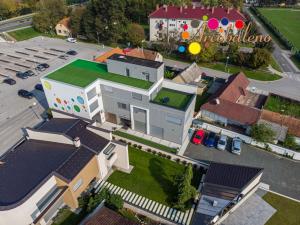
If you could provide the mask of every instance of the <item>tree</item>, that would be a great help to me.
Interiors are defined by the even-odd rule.
[[[191,59],[196,61],[197,62],[210,62],[215,61],[215,58],[218,48],[216,43],[212,43],[206,42],[208,43],[201,44],[202,48],[200,53],[197,55],[191,55]]]
[[[70,19],[70,27],[72,31],[72,33],[75,37],[79,34],[83,33],[84,28],[82,27],[83,23],[82,24],[83,16],[86,10],[85,7],[78,7],[73,11],[71,12]]]
[[[128,30],[128,41],[134,46],[139,46],[141,45],[143,40],[145,40],[145,35],[143,27],[141,25],[134,23],[130,24],[129,23]]]
[[[292,135],[287,135],[287,136],[284,142],[283,141],[283,146],[291,149],[299,151],[300,149],[300,145],[296,142],[295,137],[291,136]]]
[[[270,127],[265,124],[261,124],[256,124],[251,127],[251,131],[250,133],[252,138],[258,142],[262,142],[264,143],[269,142],[273,142],[275,137],[275,133]]]
[[[173,79],[175,75],[174,76],[174,72],[169,70],[165,70],[164,77],[168,79]]]
[[[67,11],[66,4],[64,0],[41,0],[37,3],[37,7],[38,12],[33,18],[33,25],[35,29],[41,32],[51,32],[55,27],[58,22],[65,16]]]
[[[15,14],[17,9],[17,5],[15,1],[9,0],[0,0],[0,20],[3,20],[11,17]]]
[[[269,41],[271,42],[256,42],[255,47],[256,48],[263,48],[269,51],[269,52],[273,52],[274,50],[274,46],[273,41]]]
[[[107,208],[108,207],[112,209],[117,211],[123,208],[124,202],[121,196],[116,194],[111,194],[107,200],[106,201]]]
[[[185,170],[184,174],[177,179],[177,187],[178,193],[175,200],[175,204],[174,206],[179,209],[182,210],[186,208],[186,204],[193,198],[194,198],[196,194],[196,190],[195,187],[192,186],[191,183],[193,176],[193,170],[191,165],[188,165],[185,169]]]
[[[264,65],[268,65],[269,64],[271,60],[271,56],[270,52],[267,51],[269,50],[258,48],[254,48],[252,54],[251,52],[251,57],[249,59],[249,66],[255,69],[256,69]]]

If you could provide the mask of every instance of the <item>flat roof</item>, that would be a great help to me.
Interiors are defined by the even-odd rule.
[[[154,103],[170,107],[181,110],[185,110],[191,99],[194,95],[192,94],[187,93],[174,90],[166,88],[162,88],[157,94],[155,98],[151,101]]]
[[[163,66],[163,62],[162,62],[140,58],[126,55],[118,54],[113,54],[113,55],[108,58],[108,59],[117,61],[129,63],[152,68],[159,68],[162,64]]]
[[[109,81],[134,87],[143,89],[147,90],[151,87],[153,83],[148,81],[125,76],[111,73],[107,71],[107,67],[105,64],[101,64],[96,62],[87,61],[87,60],[78,59],[51,73],[46,76],[45,78],[77,86],[84,88],[98,79],[108,80]]]

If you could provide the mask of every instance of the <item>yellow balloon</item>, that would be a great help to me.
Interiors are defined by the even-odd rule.
[[[188,49],[191,54],[195,55],[200,53],[201,49],[201,45],[197,42],[192,42],[191,44],[190,42]]]

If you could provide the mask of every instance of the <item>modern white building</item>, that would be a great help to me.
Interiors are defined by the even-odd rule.
[[[161,7],[157,7],[157,9],[149,15],[150,33],[150,41],[159,41],[168,38],[172,37],[179,40],[182,39],[181,36],[182,32],[185,31],[189,32],[191,38],[198,35],[203,24],[208,22],[202,19],[206,15],[208,19],[212,18],[216,18],[219,22],[219,28],[222,28],[224,30],[231,29],[233,33],[237,32],[235,25],[235,20],[240,20],[245,21],[245,17],[239,10],[231,8],[216,7],[192,6],[176,7],[178,6],[167,6],[165,5]],[[221,21],[224,17],[228,20],[228,24],[222,25]]]

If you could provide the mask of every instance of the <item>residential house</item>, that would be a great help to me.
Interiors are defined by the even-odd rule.
[[[59,208],[66,205],[73,209],[78,208],[78,202],[77,198],[91,185],[96,182],[101,180],[107,176],[113,167],[125,172],[130,172],[128,152],[128,148],[126,144],[113,140],[111,132],[95,126],[93,121],[84,119],[65,113],[54,110],[52,112],[54,118],[46,122],[37,129],[26,128],[26,135],[24,141],[6,154],[1,158],[0,173],[1,186],[0,191],[0,225],[22,225],[35,224],[42,225],[51,223],[51,219],[55,216]]]
[[[74,114],[81,117],[96,121],[102,124],[108,122],[122,125],[133,130],[181,145],[189,141],[188,134],[188,130],[192,122],[196,96],[196,87],[189,85],[178,84],[164,79],[164,63],[145,59],[118,54],[114,54],[108,58],[104,64],[78,59],[41,78],[49,106],[55,109]]]
[[[65,17],[67,18],[64,18],[58,22],[56,26],[55,25],[56,34],[60,36],[65,36],[67,37],[71,35],[70,21],[70,17]]]
[[[158,52],[142,48],[134,48],[126,53],[126,55],[130,56],[135,57],[141,58],[154,61],[162,62],[163,60],[163,59],[162,55]]]
[[[206,225],[215,223],[230,210],[242,200],[248,198],[258,187],[263,173],[263,169],[259,168],[236,165],[217,163],[211,163],[205,176],[201,190],[201,196],[192,221],[192,225]]]
[[[251,126],[254,124],[256,124],[260,117],[261,112],[261,108],[266,98],[266,96],[256,94],[249,91],[247,89],[250,82],[242,72],[230,76],[225,84],[214,94],[209,98],[208,102],[201,106],[201,117],[206,120],[222,124],[222,125],[227,126],[229,125],[244,129],[245,131],[249,131]]]
[[[191,6],[183,6],[179,7],[175,6],[169,6],[165,5],[161,7],[157,7],[156,10],[149,15],[150,29],[150,41],[159,41],[172,37],[176,39],[180,39],[181,33],[185,31],[189,32],[191,38],[196,35],[198,35],[202,26],[207,21],[203,21],[203,16],[208,16],[208,18],[217,18],[220,22],[222,18],[227,18],[230,22],[226,25],[219,24],[223,30],[231,29],[233,33],[237,33],[237,30],[234,25],[236,20],[240,20],[244,21],[246,20],[243,14],[239,10],[231,8],[216,7],[212,7],[196,6],[196,3]]]

